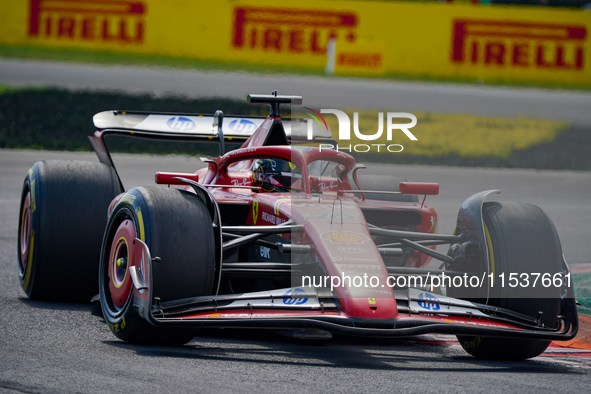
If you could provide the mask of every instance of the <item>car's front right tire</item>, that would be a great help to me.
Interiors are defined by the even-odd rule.
[[[561,294],[566,289],[554,286],[544,287],[540,279],[534,288],[532,273],[558,275],[564,271],[564,265],[560,241],[553,223],[541,208],[531,204],[506,202],[486,202],[483,207],[483,215],[491,272],[495,279],[488,300],[489,305],[505,308],[531,317],[532,321],[539,318],[539,323],[550,328],[556,328],[559,324],[558,317],[561,305]],[[462,347],[470,354],[478,358],[504,360],[521,360],[536,357],[543,353],[550,344],[550,340],[521,339],[457,335],[458,339]],[[519,278],[519,286],[509,285],[509,277]],[[531,278],[529,285],[524,287],[526,278]],[[504,275],[504,284],[499,278]]]

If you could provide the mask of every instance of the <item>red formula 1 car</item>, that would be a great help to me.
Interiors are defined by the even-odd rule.
[[[29,171],[23,186],[18,239],[20,282],[29,298],[50,300],[87,301],[98,293],[104,317],[114,336],[133,343],[174,345],[189,342],[200,327],[278,328],[301,338],[328,338],[334,333],[353,336],[404,337],[427,333],[455,334],[466,351],[481,358],[522,359],[539,356],[553,340],[570,340],[579,328],[570,275],[554,225],[543,211],[534,205],[485,201],[494,191],[485,191],[470,197],[461,205],[454,234],[437,234],[437,213],[423,197],[438,193],[438,184],[404,182],[397,178],[366,176],[350,154],[316,146],[322,136],[298,145],[296,128],[312,129],[306,119],[281,119],[279,104],[295,104],[302,98],[276,95],[249,95],[251,102],[271,104],[268,118],[215,116],[109,111],[94,116],[97,131],[90,138],[101,163],[66,161],[37,162]],[[218,141],[223,153],[195,173],[156,173],[156,186],[130,188],[125,194],[105,143],[105,137],[117,135],[159,140]],[[226,142],[244,141],[240,148],[224,153]],[[439,245],[450,245],[446,255],[436,250]]]

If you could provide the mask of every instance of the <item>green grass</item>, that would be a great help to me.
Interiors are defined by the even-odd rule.
[[[403,139],[404,150],[400,153],[355,154],[360,162],[386,162],[392,164],[417,164],[574,170],[591,170],[591,156],[587,152],[591,142],[591,132],[587,129],[571,127],[565,123],[525,119],[505,119],[467,115],[417,114],[419,124],[411,130],[420,138],[412,146],[410,141]],[[110,92],[90,92],[62,90],[53,88],[35,88],[17,89],[0,85],[0,148],[66,150],[72,151],[87,150],[91,148],[87,138],[94,130],[92,116],[101,111],[114,109],[156,112],[197,112],[211,114],[221,108],[226,114],[267,115],[268,109],[264,106],[252,105],[240,100],[214,99],[191,99],[175,97],[153,97],[149,95],[133,95]],[[124,144],[116,146],[116,151],[134,153],[186,153],[195,152],[195,147],[180,147],[171,152],[165,148],[166,143],[139,146],[136,141],[127,140]],[[376,113],[360,111],[361,131],[368,134],[377,127]],[[366,141],[349,141],[354,143]]]
[[[157,112],[194,112],[197,107],[201,113],[214,113],[218,108],[230,113],[260,115],[264,107],[251,105],[245,102],[225,99],[204,99],[194,100],[175,97],[156,98],[149,95],[128,95],[117,93],[69,91],[51,88],[8,89],[0,93],[0,148],[61,150],[68,151],[91,151],[91,146],[87,137],[95,131],[92,121],[93,115],[102,111],[115,109]],[[139,144],[126,138],[120,138],[113,151],[136,153],[186,153],[195,152],[195,145],[176,145],[173,152],[168,150],[169,143],[155,142],[151,144]]]
[[[147,55],[137,54],[133,55],[111,52],[75,50],[71,49],[56,49],[28,46],[0,46],[0,57],[10,58],[33,59],[83,63],[167,67],[181,69],[194,69],[210,71],[224,71],[247,72],[265,74],[287,74],[325,76],[324,70],[299,67],[275,66],[252,64],[241,62],[225,62],[205,60],[196,58],[179,58],[157,55]],[[499,79],[492,79],[484,80],[473,78],[436,77],[428,75],[411,75],[395,73],[388,73],[381,76],[354,77],[373,80],[408,81],[414,82],[419,81],[437,83],[456,83],[492,86],[504,86],[533,88],[568,89],[590,91],[591,88],[583,88],[579,86],[555,82],[540,83],[526,82],[510,82]]]
[[[399,132],[399,140],[392,142],[401,142],[404,146],[404,155],[435,157],[454,155],[463,158],[491,157],[506,159],[514,152],[527,149],[537,145],[555,140],[560,132],[571,126],[564,122],[531,119],[523,117],[516,119],[457,114],[413,113],[417,118],[417,125],[410,131],[418,138],[418,142],[411,142]],[[359,129],[366,134],[370,134],[377,130],[378,124],[377,111],[347,110],[350,120],[353,112],[359,112]],[[334,136],[339,127],[335,116],[326,117]],[[386,144],[390,143],[386,138],[386,132],[379,139],[371,142]],[[361,144],[366,143],[352,134],[351,144]]]
[[[8,93],[12,93],[20,91],[22,91],[22,88],[18,87],[11,86],[5,85],[0,84],[0,94]],[[44,88],[41,87],[40,88],[36,88],[40,90]]]
[[[572,274],[573,283],[575,287],[575,296],[578,302],[581,304],[578,308],[579,313],[591,315],[591,273],[583,273],[579,274]]]

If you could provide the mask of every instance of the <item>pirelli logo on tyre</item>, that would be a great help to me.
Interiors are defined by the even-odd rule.
[[[145,38],[145,16],[147,12],[146,1],[119,0],[30,0],[28,27],[28,36],[43,39],[80,42],[104,42],[124,44],[129,43],[143,43]]]
[[[466,64],[492,66],[508,68],[540,69],[553,70],[571,70],[579,72],[583,72],[585,68],[585,47],[588,36],[586,26],[577,24],[559,24],[535,22],[482,20],[476,19],[455,19],[452,23],[452,39],[451,62],[455,64]]]

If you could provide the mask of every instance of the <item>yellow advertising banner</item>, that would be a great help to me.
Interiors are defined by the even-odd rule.
[[[475,6],[464,4],[408,3],[401,2],[306,0],[281,2],[262,0],[219,0],[215,2],[199,0],[178,0],[167,2],[156,0],[13,0],[0,3],[0,44],[68,48],[190,58],[232,63],[243,63],[323,70],[345,75],[401,75],[515,82],[550,83],[591,88],[591,11],[540,7]]]

